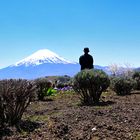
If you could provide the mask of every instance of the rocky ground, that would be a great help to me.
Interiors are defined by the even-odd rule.
[[[112,93],[104,93],[103,100],[98,106],[82,106],[77,95],[69,93],[60,93],[59,95],[50,98],[45,101],[37,101],[32,103],[24,114],[22,121],[20,125],[21,129],[21,132],[17,132],[16,128],[9,128],[0,130],[1,139],[4,140],[46,140],[140,140],[140,93],[137,92],[127,96],[117,96]]]

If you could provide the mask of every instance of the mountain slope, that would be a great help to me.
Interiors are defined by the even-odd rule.
[[[78,63],[67,60],[53,52],[47,49],[43,49],[38,51],[22,60],[21,60],[15,64],[12,65],[7,67],[0,70],[0,79],[11,78],[17,78],[32,79],[45,76],[58,75],[68,75],[72,76],[78,72],[80,68]]]
[[[15,78],[32,79],[40,77],[49,76],[67,75],[72,76],[78,72],[79,70],[80,69],[78,64],[54,64],[44,63],[46,64],[42,64],[34,66],[23,66],[25,65],[18,66],[8,67],[0,70],[0,79]]]

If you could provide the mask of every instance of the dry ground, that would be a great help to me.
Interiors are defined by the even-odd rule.
[[[0,131],[1,139],[4,140],[63,140],[140,140],[140,96],[139,91],[128,96],[117,96],[112,93],[104,93],[103,97],[104,102],[102,102],[97,106],[81,106],[78,96],[74,94],[68,93],[61,93],[55,97],[51,97],[50,100],[44,101],[34,102],[29,106],[27,110],[24,114],[21,124],[21,133],[17,132],[14,128],[5,129]]]

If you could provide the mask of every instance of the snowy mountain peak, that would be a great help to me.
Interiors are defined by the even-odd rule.
[[[43,49],[41,50],[40,50],[36,52],[24,59],[20,61],[15,64],[17,66],[23,65],[27,66],[32,65],[38,65],[46,63],[61,64],[76,64],[76,62],[69,61],[61,57],[55,53],[47,49]]]

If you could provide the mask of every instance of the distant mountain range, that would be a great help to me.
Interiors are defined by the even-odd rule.
[[[80,65],[76,62],[71,61],[67,60],[53,52],[47,49],[43,49],[38,51],[26,58],[20,61],[15,64],[2,69],[0,69],[0,79],[20,78],[27,79],[34,79],[39,77],[50,76],[61,76],[66,75],[73,76],[80,71]],[[101,69],[107,72],[108,67],[104,67],[96,65],[94,67],[98,69]]]
[[[134,70],[139,71],[140,71],[140,67],[139,67]]]

